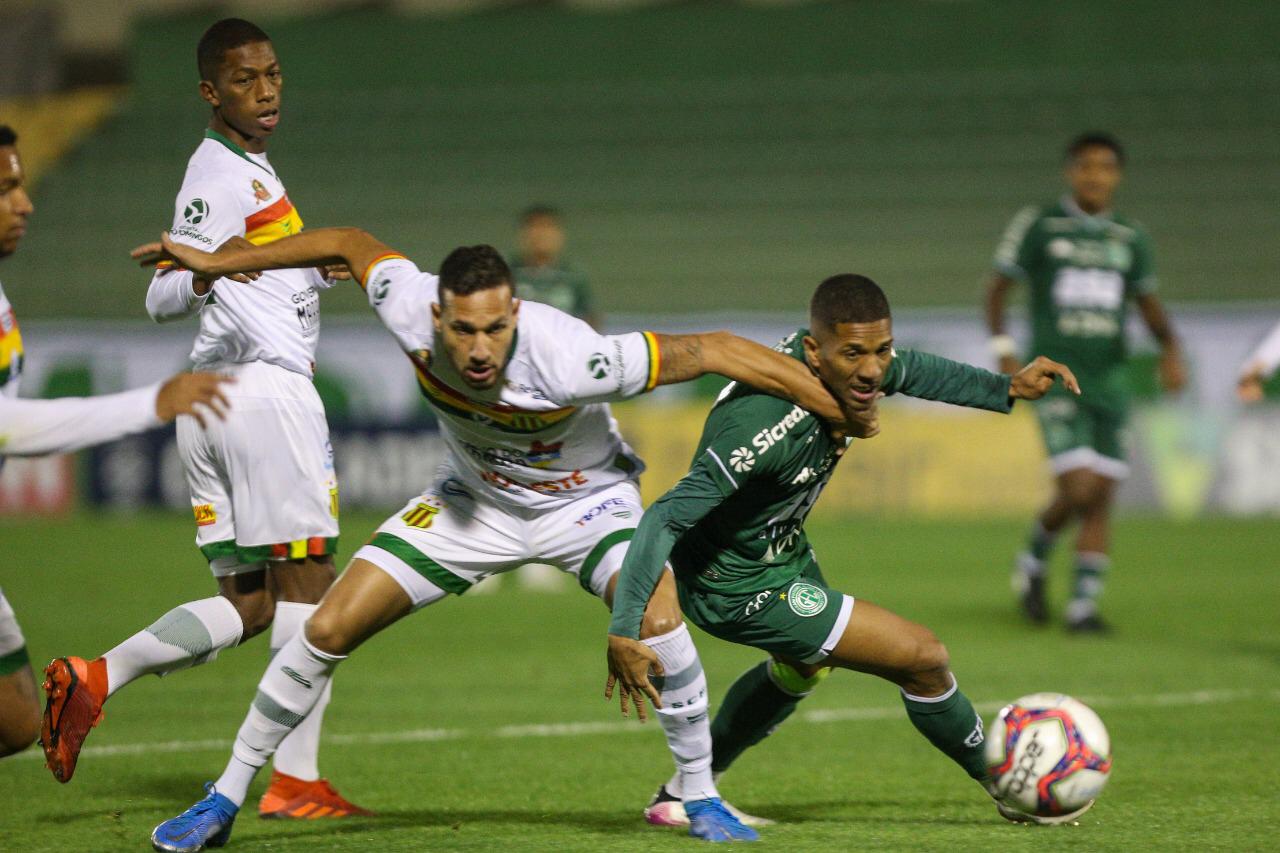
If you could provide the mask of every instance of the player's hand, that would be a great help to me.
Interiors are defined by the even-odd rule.
[[[332,265],[322,265],[316,268],[318,272],[322,277],[331,282],[344,281],[348,281],[353,279],[350,269],[344,264],[334,264]]]
[[[1245,374],[1238,380],[1237,389],[1237,396],[1243,403],[1255,403],[1261,401],[1264,396],[1264,379],[1262,369],[1257,366],[1251,366]]]
[[[1011,376],[1017,373],[1021,366],[1016,356],[1009,355],[999,357],[998,364],[999,372],[1007,374]]]
[[[203,413],[210,412],[220,420],[224,419],[229,403],[221,387],[225,383],[234,382],[233,378],[210,373],[185,373],[174,376],[162,385],[156,400],[156,415],[166,423],[183,414],[193,416],[203,429],[207,424]]]
[[[1188,376],[1186,366],[1177,347],[1170,347],[1164,349],[1161,355],[1158,368],[1159,377],[1163,388],[1168,393],[1175,394],[1183,390],[1187,384]]]
[[[834,437],[840,439],[847,437],[858,439],[870,439],[880,433],[878,401],[865,410],[845,410],[846,419],[841,428],[833,431]]]
[[[606,700],[612,699],[616,684],[618,689],[621,713],[625,718],[630,716],[629,703],[634,703],[640,722],[647,721],[645,696],[651,701],[656,710],[662,707],[658,690],[649,680],[650,671],[656,676],[664,676],[664,670],[656,653],[648,646],[637,640],[610,634],[608,640],[607,660],[609,672],[604,695]]]
[[[238,235],[228,239],[214,252],[208,252],[174,242],[167,232],[162,232],[161,241],[144,244],[133,249],[129,254],[144,267],[155,266],[164,261],[170,261],[193,273],[197,281],[205,284],[204,289],[195,291],[202,295],[215,280],[225,277],[243,283],[257,279],[262,273],[256,271],[234,272],[224,262],[227,256],[238,249],[251,248],[253,244]]]
[[[1077,395],[1081,394],[1079,383],[1071,370],[1066,366],[1042,356],[1037,356],[1033,361],[1021,369],[1013,373],[1010,384],[1009,396],[1015,399],[1036,400],[1042,397],[1049,391],[1057,377],[1061,377],[1065,387]]]

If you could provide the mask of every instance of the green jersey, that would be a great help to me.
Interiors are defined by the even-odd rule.
[[[803,525],[849,442],[832,438],[825,423],[804,409],[736,382],[728,386],[709,414],[690,471],[676,486],[646,510],[625,559],[617,589],[610,633],[636,637],[647,601],[665,563],[670,559],[680,585],[719,594],[737,594],[777,588],[797,577],[813,559]],[[894,393],[1008,413],[1010,377],[924,353],[905,351],[896,353],[881,386],[886,396]],[[803,359],[802,338],[808,331],[800,329],[777,347],[798,359]]]
[[[580,319],[587,319],[594,313],[590,289],[586,275],[577,269],[563,263],[547,266],[527,266],[523,258],[514,255],[511,265],[512,273],[515,279],[515,295],[519,298],[546,304]]]
[[[1119,369],[1126,359],[1125,324],[1129,302],[1138,295],[1153,292],[1156,286],[1150,240],[1140,225],[1113,214],[1088,215],[1069,197],[1043,208],[1029,207],[1019,212],[1008,226],[996,252],[995,265],[999,272],[1029,284],[1032,331],[1031,351],[1069,365],[1079,377],[1090,396],[1125,394]]]

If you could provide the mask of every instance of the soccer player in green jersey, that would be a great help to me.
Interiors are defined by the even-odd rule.
[[[1115,486],[1128,475],[1123,439],[1129,399],[1126,377],[1126,319],[1129,302],[1135,302],[1148,328],[1161,345],[1160,376],[1165,389],[1175,393],[1185,384],[1186,374],[1176,337],[1158,297],[1150,239],[1140,225],[1111,211],[1112,198],[1122,176],[1125,155],[1119,142],[1108,134],[1090,133],[1077,138],[1067,148],[1065,173],[1070,192],[1052,205],[1022,209],[1011,221],[998,247],[985,309],[992,347],[1003,371],[1015,364],[1016,343],[1005,331],[1004,307],[1007,291],[1018,281],[1028,284],[1032,331],[1031,350],[1073,365],[1088,393],[1082,400],[1055,390],[1036,408],[1056,481],[1055,496],[1036,521],[1026,550],[1018,556],[1013,581],[1025,614],[1035,623],[1046,623],[1045,578],[1047,561],[1058,535],[1072,521],[1079,520],[1073,595],[1065,615],[1069,631],[1102,632],[1108,627],[1098,614],[1097,602],[1109,564],[1109,518]]]
[[[849,444],[819,419],[787,401],[731,383],[710,412],[689,473],[645,512],[621,569],[609,631],[607,699],[618,685],[624,716],[631,701],[643,719],[645,695],[658,706],[664,673],[656,658],[638,639],[644,608],[668,561],[674,571],[680,604],[687,618],[712,635],[767,652],[771,657],[732,684],[712,725],[713,772],[720,774],[745,750],[777,727],[833,667],[879,675],[900,686],[908,715],[919,731],[977,781],[987,782],[982,721],[951,675],[947,650],[932,632],[866,600],[857,600],[828,586],[802,526]],[[1042,357],[1010,377],[924,353],[894,350],[889,304],[881,288],[861,275],[839,275],[822,282],[811,300],[810,324],[782,342],[780,350],[807,364],[851,415],[867,414],[881,395],[899,394],[1007,413],[1016,399],[1038,399],[1061,377],[1076,394],[1080,390],[1069,368]],[[680,797],[668,784],[659,791],[658,800]]]
[[[516,280],[516,295],[519,299],[544,303],[583,320],[598,330],[601,326],[601,318],[595,308],[587,277],[582,271],[565,261],[563,254],[566,241],[562,215],[558,209],[545,205],[534,205],[521,213],[519,233],[520,250],[512,258],[511,268]]]

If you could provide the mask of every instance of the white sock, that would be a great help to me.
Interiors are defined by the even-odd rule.
[[[307,781],[319,779],[318,756],[320,733],[324,712],[331,697],[331,680],[325,687],[319,700],[304,720],[280,743],[273,760],[274,768],[280,772]],[[319,605],[293,602],[277,601],[270,639],[270,647],[273,657],[288,640],[301,631],[306,621]]]
[[[275,655],[259,683],[256,696],[235,740],[232,757],[223,774],[215,783],[215,790],[239,806],[243,803],[250,783],[258,770],[265,765],[287,735],[301,723],[324,692],[334,669],[345,657],[323,653],[308,642],[299,630]]]
[[[108,695],[145,674],[154,673],[161,675],[214,660],[221,649],[235,646],[241,638],[243,626],[240,616],[229,600],[221,596],[186,603],[171,610],[146,629],[137,633],[103,655],[107,667]]]
[[[711,772],[712,745],[708,707],[706,679],[694,644],[686,626],[682,623],[679,628],[662,636],[641,640],[656,652],[665,670],[663,678],[653,679],[659,690],[663,708],[657,712],[680,776],[680,795],[685,802],[719,796]]]

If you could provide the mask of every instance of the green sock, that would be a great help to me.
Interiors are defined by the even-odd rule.
[[[723,772],[747,749],[763,740],[794,711],[797,705],[829,671],[824,669],[808,680],[790,667],[770,659],[748,670],[731,685],[712,723],[712,771],[717,774]]]
[[[949,694],[936,698],[913,697],[903,691],[903,700],[909,718],[915,727],[936,747],[961,766],[973,778],[982,782],[988,775],[984,754],[983,723],[968,698],[954,686]]]

